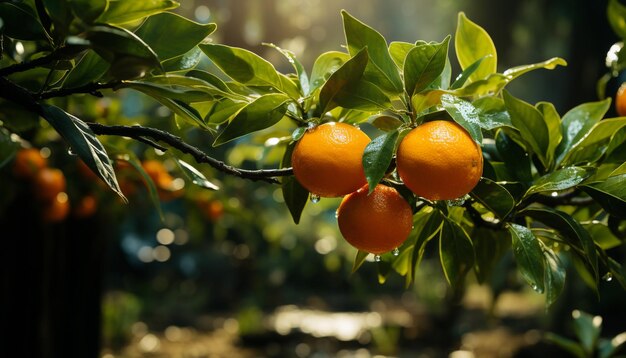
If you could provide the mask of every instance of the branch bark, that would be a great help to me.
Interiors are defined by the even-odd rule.
[[[105,125],[97,123],[87,123],[94,133],[98,135],[111,135],[128,137],[145,142],[145,138],[149,138],[155,141],[165,143],[183,153],[193,156],[197,163],[207,163],[214,168],[229,175],[247,179],[264,181],[270,183],[279,183],[276,177],[288,176],[293,174],[293,168],[253,170],[249,170],[231,166],[208,155],[201,150],[185,142],[179,137],[165,131],[154,128],[139,126]]]

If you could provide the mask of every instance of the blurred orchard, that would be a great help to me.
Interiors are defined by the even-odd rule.
[[[403,276],[381,274],[372,254],[367,256],[358,271],[353,272],[356,250],[341,237],[334,214],[342,198],[325,198],[305,206],[299,223],[295,225],[279,185],[236,177],[197,162],[191,154],[173,155],[171,150],[139,141],[128,144],[125,137],[107,137],[107,147],[125,203],[90,169],[47,122],[14,118],[22,112],[2,101],[0,107],[2,124],[21,135],[12,135],[23,153],[0,164],[0,218],[2,289],[0,309],[3,326],[1,356],[40,357],[532,357],[548,356],[609,357],[609,348],[625,343],[626,291],[608,276],[593,291],[577,273],[573,262],[563,262],[568,278],[558,299],[548,303],[521,278],[511,251],[495,264],[492,275],[480,285],[471,273],[460,287],[449,286],[436,251],[430,251],[424,257],[409,286]],[[343,50],[342,8],[393,41],[440,40],[455,32],[458,12],[462,12],[489,32],[498,51],[498,70],[561,56],[568,64],[551,71],[535,71],[506,88],[528,102],[551,101],[560,114],[579,104],[598,100],[598,80],[607,74],[606,53],[620,38],[607,22],[607,1],[560,0],[556,1],[348,0],[186,0],[168,10],[201,24],[217,23],[217,29],[208,36],[213,43],[248,49],[271,62],[282,73],[293,71],[289,62],[270,43],[292,52],[306,69],[311,69],[319,53]],[[199,149],[234,167],[255,170],[279,167],[284,152],[275,145],[292,135],[288,127],[281,125],[213,147],[214,138],[207,132],[179,125],[173,118],[181,114],[139,91],[124,87],[103,96],[74,96],[69,107],[62,97],[53,102],[84,121],[104,119],[110,124],[145,125],[186,138]],[[2,68],[8,65],[7,56],[19,62],[31,51],[29,42],[12,39],[5,32]],[[620,70],[605,79],[606,96],[611,98],[624,78]],[[194,68],[213,73],[218,67],[203,55]],[[623,264],[625,249],[621,241],[611,247],[611,256]],[[55,74],[42,68],[36,73],[23,73],[38,80]],[[377,129],[365,122],[360,129],[374,137]],[[53,8],[54,1],[22,1]],[[463,70],[452,60],[452,74]],[[132,69],[128,63],[118,70]],[[608,113],[617,116],[612,106]]]

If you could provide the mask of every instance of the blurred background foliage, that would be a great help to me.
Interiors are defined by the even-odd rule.
[[[1,171],[2,223],[5,227],[3,257],[5,268],[17,268],[16,275],[5,282],[25,289],[4,300],[5,315],[26,326],[30,317],[60,318],[66,323],[54,336],[43,340],[57,352],[106,356],[150,356],[210,357],[262,356],[307,357],[388,355],[438,357],[462,350],[480,356],[537,356],[538,352],[561,352],[541,340],[541,332],[548,330],[572,337],[567,318],[575,308],[604,316],[604,335],[618,334],[626,317],[623,292],[615,283],[603,282],[599,299],[572,274],[559,301],[546,313],[542,295],[535,294],[517,275],[510,255],[500,262],[489,288],[468,281],[465,292],[450,292],[435,256],[424,258],[412,287],[404,288],[404,278],[392,275],[381,285],[371,256],[359,272],[351,274],[355,250],[344,242],[336,226],[335,210],[340,199],[324,199],[318,204],[308,203],[299,226],[293,223],[277,186],[229,177],[202,165],[198,167],[221,190],[212,192],[192,184],[172,156],[134,143],[137,158],[117,158],[119,182],[130,201],[126,205],[91,177],[82,175],[79,162],[50,131],[42,130],[29,140],[34,144],[50,143],[51,147],[42,149],[52,167],[62,168],[68,179],[68,196],[73,205],[88,194],[97,198],[97,212],[86,217],[74,214],[60,224],[40,223],[29,186]],[[555,56],[566,58],[568,67],[529,74],[512,85],[510,91],[529,102],[551,101],[561,114],[582,102],[596,100],[595,83],[606,70],[603,57],[617,39],[606,22],[606,1],[562,0],[547,1],[439,0],[184,0],[175,12],[202,23],[217,22],[218,30],[210,36],[214,42],[247,48],[271,61],[282,72],[290,71],[289,64],[275,50],[260,43],[272,43],[294,52],[308,70],[319,53],[339,49],[344,42],[340,12],[342,8],[379,31],[389,40],[414,42],[417,38],[437,42],[455,31],[457,12],[462,11],[492,34],[502,69]],[[137,92],[121,90],[111,97],[79,96],[69,104],[72,113],[85,120],[106,117],[109,123],[146,124],[180,134],[169,110]],[[212,156],[244,168],[277,168],[281,154],[268,144],[291,133],[278,127],[214,148],[210,134],[193,130],[184,135]],[[138,173],[126,164],[155,159],[163,160],[171,179],[166,190],[160,190],[160,211],[154,204]],[[71,334],[86,318],[93,339],[81,340]],[[43,304],[30,297],[33,291],[54,299]],[[43,286],[34,290],[28,283],[43,278]],[[53,252],[54,262],[43,261],[45,252]],[[207,59],[197,67],[212,69]],[[107,144],[115,146],[117,139],[107,138]]]

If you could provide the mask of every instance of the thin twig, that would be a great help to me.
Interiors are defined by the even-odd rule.
[[[264,181],[270,183],[279,183],[276,177],[288,176],[293,174],[293,168],[253,170],[249,170],[231,166],[208,155],[199,149],[185,142],[179,137],[165,131],[154,128],[139,126],[105,125],[97,123],[88,123],[89,127],[98,135],[108,135],[123,136],[135,139],[148,137],[156,141],[163,142],[185,154],[190,154],[199,163],[206,163],[214,168],[227,174],[246,179]]]
[[[112,89],[114,90],[123,82],[119,81],[112,81],[105,83],[91,83],[78,87],[47,91],[37,95],[35,95],[35,99],[42,100],[51,98],[56,97],[63,97],[68,96],[74,94],[83,93],[87,93],[99,97],[103,96],[97,91],[104,89]]]

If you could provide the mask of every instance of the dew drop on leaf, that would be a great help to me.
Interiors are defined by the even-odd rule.
[[[531,287],[535,292],[539,293],[543,293],[543,291],[538,285],[533,283],[531,286]]]
[[[307,122],[307,131],[312,131],[316,126],[317,125],[313,122],[309,122],[308,124]]]
[[[400,252],[401,251],[397,248],[396,248],[392,250],[392,255],[395,256],[399,256]]]
[[[380,262],[381,260],[381,256],[379,255],[375,255],[374,257],[374,261],[376,262]]]
[[[320,200],[320,196],[316,194],[311,194],[310,197],[310,201],[315,204],[319,202]]]
[[[613,274],[611,272],[607,272],[602,278],[603,280],[607,282],[611,282],[613,278]]]
[[[77,154],[70,146],[67,151],[68,155],[73,156],[77,156]]]
[[[338,219],[339,215],[338,210],[336,210],[335,213],[335,218]]]

